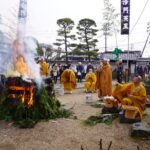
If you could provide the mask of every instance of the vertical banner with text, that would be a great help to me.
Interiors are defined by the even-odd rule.
[[[121,34],[127,34],[128,36],[130,29],[130,0],[121,0]]]
[[[17,38],[22,39],[25,35],[26,26],[27,14],[27,0],[20,0],[19,6],[18,19],[17,35]]]
[[[18,17],[19,21],[23,22],[24,24],[26,22],[27,14],[27,0],[20,0],[19,8]]]

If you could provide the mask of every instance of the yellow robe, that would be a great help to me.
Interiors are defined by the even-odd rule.
[[[88,90],[89,92],[93,92],[95,89],[96,80],[96,76],[95,73],[91,72],[93,73],[88,73],[85,78],[84,88]]]
[[[75,73],[70,69],[65,69],[67,70],[64,70],[61,76],[61,83],[63,84],[65,92],[66,91],[71,91],[77,87],[75,86],[77,86]]]
[[[133,83],[129,83],[125,84],[118,84],[115,88],[112,95],[118,99],[123,105],[129,105],[138,107],[139,111],[139,115],[141,115],[138,117],[142,118],[145,107],[147,97],[146,96],[146,92],[145,88],[141,83],[137,85],[136,85]],[[128,95],[129,94],[133,95],[133,96],[129,98]]]
[[[98,97],[105,96],[111,96],[112,92],[112,70],[110,65],[108,64],[104,66],[102,66],[102,68],[97,69],[96,74],[97,81],[96,82],[96,89],[98,89]]]
[[[49,73],[48,64],[45,62],[40,62],[39,65],[40,63],[41,70],[41,74],[42,76],[46,76],[50,74]]]

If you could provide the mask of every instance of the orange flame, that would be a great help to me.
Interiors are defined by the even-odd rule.
[[[30,94],[30,98],[28,102],[28,106],[31,107],[33,104],[33,87],[30,87],[29,90]]]
[[[21,97],[22,104],[23,103],[27,103],[28,108],[30,108],[33,104],[33,99],[34,91],[34,87],[33,86],[29,87],[14,86],[9,86],[8,88],[11,90],[17,90],[15,91],[19,90],[23,91],[23,94],[18,95],[14,94],[9,94],[8,97],[10,98],[14,98]],[[29,93],[29,95],[26,94]]]
[[[29,69],[26,63],[25,62],[24,57],[20,55],[20,56],[17,57],[17,61],[15,65],[16,69],[21,75],[28,76],[29,74]]]
[[[25,101],[25,90],[22,96],[22,103],[26,102]]]

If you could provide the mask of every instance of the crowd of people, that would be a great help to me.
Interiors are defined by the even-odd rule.
[[[50,65],[47,63],[46,62],[42,56],[38,61],[39,65],[40,63],[41,75],[44,76],[51,76],[56,84],[58,81],[58,79],[61,80],[61,76],[64,70],[69,67],[70,68],[73,70],[76,76],[77,80],[77,82],[82,83],[86,75],[89,71],[91,69],[92,69],[94,73],[96,71],[96,67],[90,63],[87,65],[85,65],[80,62],[76,65],[70,64],[67,65],[63,64],[59,64],[55,63]]]
[[[121,83],[123,82],[127,83],[125,82],[129,82],[129,77],[131,77],[130,70],[129,72],[128,68],[124,68],[124,66],[122,60],[118,60],[116,63],[116,69],[115,67],[114,71],[116,75],[116,78],[117,82]],[[149,77],[150,71],[150,65],[138,65],[135,67],[134,74],[137,75],[141,76],[142,80],[147,80],[148,75]]]
[[[144,80],[149,73],[150,75],[150,66],[148,65],[143,65],[145,66],[139,65],[137,65],[136,68],[136,74],[140,75]]]

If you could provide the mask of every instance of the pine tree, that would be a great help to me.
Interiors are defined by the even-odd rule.
[[[62,38],[56,39],[58,41],[55,43],[54,44],[58,46],[65,45],[66,62],[67,65],[68,63],[68,47],[69,49],[72,45],[70,42],[70,40],[75,40],[75,35],[71,34],[71,32],[74,26],[74,21],[72,19],[68,18],[61,18],[63,19],[58,19],[57,22],[58,27],[59,25],[58,36]]]
[[[94,20],[86,18],[85,19],[81,19],[78,24],[77,28],[78,30],[77,35],[78,33],[78,38],[80,41],[80,43],[78,47],[79,48],[87,54],[89,62],[91,61],[91,57],[96,55],[97,54],[97,50],[95,50],[96,44],[99,41],[94,37],[96,36],[98,31],[95,27],[97,26]]]
[[[43,56],[44,53],[43,52],[42,48],[38,42],[36,43],[37,47],[36,49],[39,56]]]

